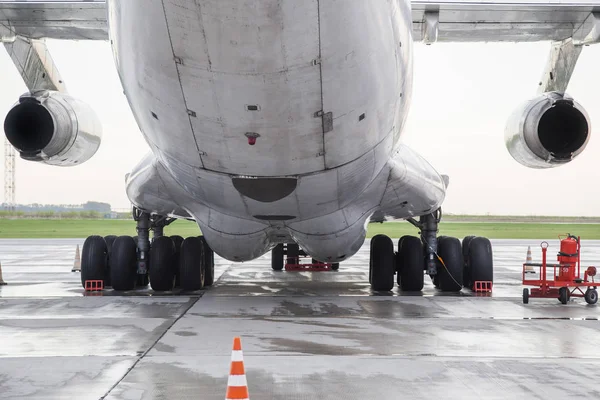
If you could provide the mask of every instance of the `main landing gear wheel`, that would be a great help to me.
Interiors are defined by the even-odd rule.
[[[331,264],[331,270],[336,271],[340,270],[339,269],[340,264],[338,263],[335,263]]]
[[[424,286],[424,258],[422,242],[419,238],[411,236],[404,236],[399,241],[398,246],[397,263],[398,267],[397,282],[402,291],[421,291]]]
[[[282,244],[277,244],[272,250],[271,255],[271,259],[272,269],[275,271],[282,271],[284,266],[284,245]]]
[[[392,291],[394,284],[395,260],[393,241],[390,238],[384,235],[378,235],[372,238],[371,243],[370,263],[371,267],[371,286],[374,291]]]
[[[180,285],[179,266],[179,260],[181,245],[184,239],[183,237],[176,235],[170,237],[173,242],[175,247],[174,268],[176,280],[175,281],[175,287],[179,287]]]
[[[204,287],[209,287],[213,285],[214,281],[214,252],[209,246],[204,236],[199,236],[200,240],[203,242],[204,256],[204,269],[205,267],[204,276]]]
[[[457,238],[451,237],[440,237],[438,241],[438,254],[443,261],[443,264],[439,263],[437,274],[438,276],[439,289],[445,292],[458,292],[462,289],[463,283],[463,262],[461,242]]]
[[[131,236],[120,236],[113,241],[111,252],[111,280],[113,289],[119,291],[127,291],[135,288],[137,276],[137,257],[136,244]]]
[[[468,288],[472,290],[476,281],[493,281],[493,256],[491,243],[488,238],[480,237],[468,237],[463,240],[463,254],[465,258],[463,278],[464,287]],[[467,242],[466,249],[465,246],[465,242]]]
[[[104,284],[105,288],[111,286],[110,273],[111,255],[112,245],[117,237],[118,236],[112,235],[111,235],[104,237],[104,238],[107,248],[107,266]]]
[[[155,291],[169,291],[173,290],[175,283],[175,268],[174,264],[175,260],[175,247],[172,238],[163,236],[155,238],[151,246],[150,253],[150,257],[149,276],[151,288]]]
[[[564,305],[568,304],[570,297],[570,292],[568,288],[566,287],[561,287],[559,290],[559,296],[558,298],[560,302]]]
[[[597,303],[598,299],[598,293],[596,289],[588,289],[585,294],[584,296],[585,300],[588,304],[593,305]]]
[[[204,287],[205,271],[205,253],[204,242],[198,237],[189,237],[182,242],[179,264],[181,285],[181,288],[186,291],[193,291],[202,289]]]
[[[104,282],[106,281],[107,264],[107,247],[104,238],[100,236],[90,236],[85,241],[82,248],[81,269],[81,279],[82,285],[85,289],[85,282],[88,280],[100,280]]]

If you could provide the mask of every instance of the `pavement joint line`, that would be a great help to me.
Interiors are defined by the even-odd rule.
[[[194,305],[200,300],[202,296],[197,297],[192,297],[189,299],[194,299],[184,311],[176,318],[173,321],[157,339],[148,348],[133,364],[117,382],[112,386],[109,389],[100,399],[101,400],[105,399],[129,374],[139,363],[143,359],[148,355],[148,354],[179,320],[185,316]]]

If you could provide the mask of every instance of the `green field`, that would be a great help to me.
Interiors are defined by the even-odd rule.
[[[58,220],[0,219],[0,238],[84,238],[91,235],[136,235],[135,222],[128,220],[86,220],[66,219]],[[600,239],[600,224],[592,224],[564,223],[560,224],[548,223],[514,223],[492,222],[449,222],[440,224],[440,234],[462,238],[468,235],[476,235],[494,238],[533,239],[554,239],[560,234],[569,233],[580,236],[584,239]],[[396,238],[409,234],[414,236],[418,231],[407,222],[391,222],[382,224],[369,224],[368,238],[380,233]],[[166,235],[180,235],[185,237],[201,234],[195,223],[187,221],[177,221],[165,229]]]

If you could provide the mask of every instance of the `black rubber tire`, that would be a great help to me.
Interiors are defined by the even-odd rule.
[[[173,241],[170,237],[162,236],[154,239],[151,245],[149,260],[149,278],[151,288],[155,291],[172,291],[175,284],[175,246]]]
[[[332,263],[331,266],[331,270],[336,271],[340,270],[339,269],[340,264],[338,263]]]
[[[204,258],[204,287],[211,287],[214,283],[214,253],[208,244],[204,236],[199,236],[200,240],[203,242]]]
[[[471,241],[477,236],[467,236],[463,239],[462,244],[462,250],[463,258],[466,264],[469,248]]]
[[[189,237],[182,242],[179,264],[181,284],[181,288],[186,291],[193,291],[203,289],[204,285],[205,272],[204,265],[204,242],[198,237]]]
[[[463,283],[463,263],[461,242],[457,238],[451,237],[441,237],[438,241],[438,254],[444,262],[445,266],[438,262],[438,275],[439,289],[445,292],[458,292],[462,289]]]
[[[470,242],[466,259],[463,277],[464,287],[468,288],[472,290],[475,282],[480,281],[489,281],[493,282],[493,255],[491,242],[487,238],[481,237],[475,237],[470,240]]]
[[[293,264],[300,264],[299,253],[300,255],[300,248],[298,244],[294,243],[289,243],[291,244],[287,244],[287,250],[286,259],[287,259],[286,263]]]
[[[529,289],[525,288],[523,290],[523,304],[527,304],[529,303],[529,299],[530,295]]]
[[[113,289],[119,291],[127,291],[135,288],[137,276],[137,248],[136,244],[131,236],[120,236],[115,239],[112,245],[111,254],[111,280]]]
[[[368,278],[369,284],[372,284],[372,267],[373,261],[372,263],[372,258],[370,255],[369,262],[369,273]],[[373,242],[371,239],[370,243],[370,247],[369,254],[371,255],[373,252]]]
[[[588,304],[593,305],[597,303],[598,299],[598,293],[596,289],[588,289],[585,294],[584,296],[585,300]]]
[[[271,254],[271,259],[272,269],[275,271],[282,271],[284,267],[284,245],[282,244],[278,244],[272,249]]]
[[[116,235],[109,235],[104,237],[105,243],[106,241],[107,251],[107,269],[106,276],[104,284],[105,287],[111,287],[110,272],[111,255],[112,245],[117,237]]]
[[[175,246],[176,250],[181,247],[182,242],[183,244],[184,239],[183,237],[178,235],[173,235],[175,236],[170,236],[170,237],[173,242]]]
[[[568,288],[566,287],[561,287],[559,290],[559,294],[558,298],[561,303],[561,304],[565,305],[568,304],[570,297],[570,292]]]
[[[394,286],[395,258],[394,251],[394,245],[391,239],[384,235],[377,235],[371,239],[371,250],[370,257],[372,265],[371,282],[371,286],[374,291],[391,291]]]
[[[146,275],[142,275],[136,274],[136,287],[139,288],[145,288],[148,286],[149,282],[149,273],[144,274]]]
[[[397,283],[402,291],[421,291],[424,286],[424,270],[423,266],[424,262],[423,247],[420,238],[412,236],[405,236],[399,240],[397,261],[398,265]]]
[[[179,258],[181,245],[184,239],[184,238],[178,235],[173,235],[175,236],[170,236],[170,237],[173,241],[175,248],[174,269],[175,267],[175,286],[176,288],[180,286],[179,267]]]
[[[82,287],[85,287],[85,280],[102,280],[105,284],[106,280],[107,268],[107,248],[106,243],[103,237],[94,235],[87,238],[83,244],[81,258],[81,279]]]
[[[402,267],[399,253],[402,246],[403,242],[407,237],[412,237],[409,235],[403,235],[398,241],[398,250],[396,253],[396,272],[398,273]],[[398,275],[397,278],[398,285],[400,285],[400,275]]]

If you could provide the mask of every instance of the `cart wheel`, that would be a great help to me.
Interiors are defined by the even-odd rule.
[[[525,288],[524,290],[523,288],[523,304],[528,304],[529,302],[529,295],[530,297],[529,289]]]
[[[570,298],[570,293],[568,288],[567,287],[563,287],[559,289],[559,300],[562,304],[566,305],[568,302]]]
[[[596,304],[598,300],[598,293],[596,289],[588,289],[586,292],[584,297],[586,302],[591,305]]]

